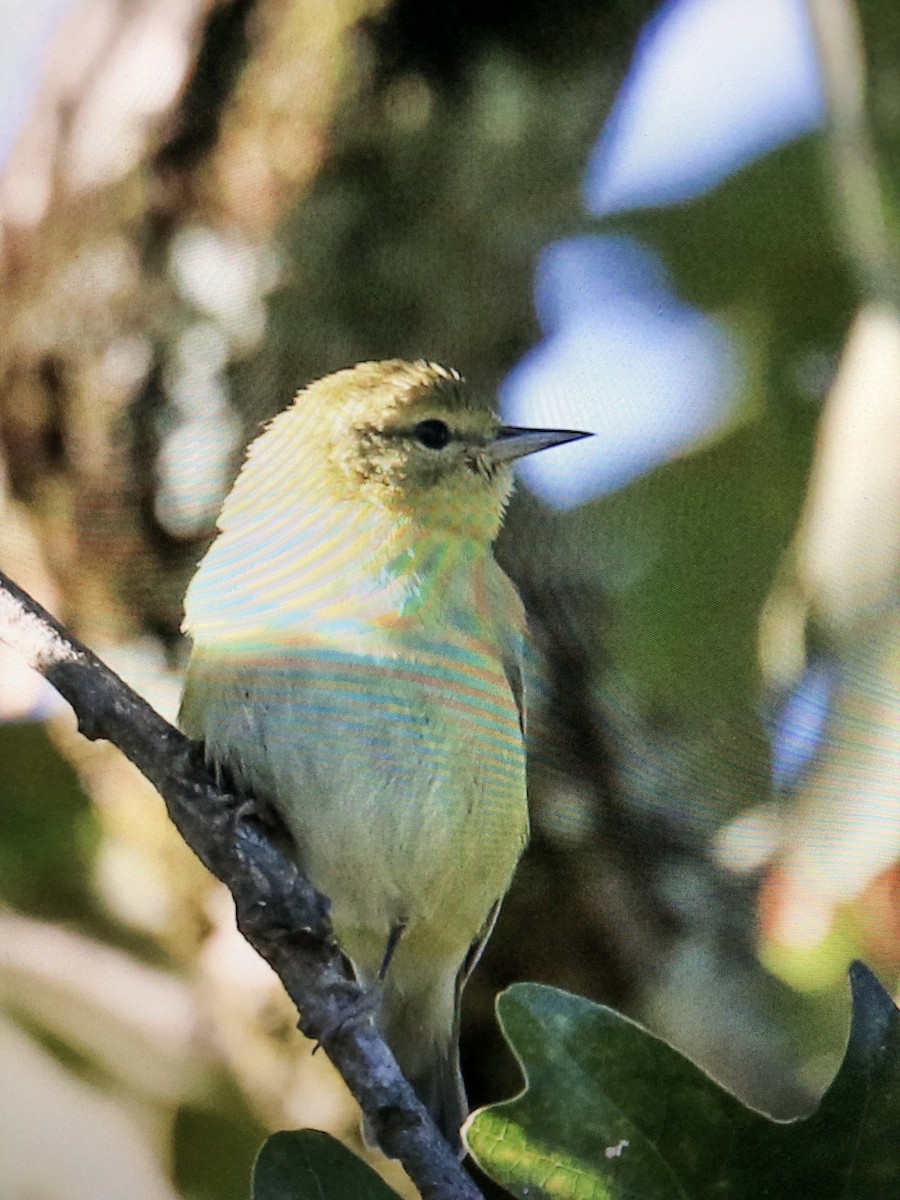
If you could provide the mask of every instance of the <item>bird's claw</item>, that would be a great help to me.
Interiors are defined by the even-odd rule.
[[[346,1011],[320,1032],[311,1052],[315,1054],[320,1048],[326,1048],[329,1041],[363,1023],[376,1020],[380,1008],[381,998],[380,989],[371,989],[363,992],[350,1003]]]

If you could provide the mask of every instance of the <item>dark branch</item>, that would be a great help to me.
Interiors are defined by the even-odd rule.
[[[204,763],[200,748],[167,722],[30,597],[0,572],[0,640],[14,649],[47,678],[75,710],[81,732],[90,739],[104,738],[117,746],[157,788],[177,829],[208,869],[229,888],[234,899],[239,930],[274,969],[300,1014],[299,1027],[307,1036],[321,1043],[361,1106],[384,1151],[401,1162],[425,1200],[479,1200],[480,1194],[421,1105],[375,1026],[365,991],[348,978],[342,956],[331,930],[328,900],[317,892],[272,837],[262,809],[253,800],[221,790]]]

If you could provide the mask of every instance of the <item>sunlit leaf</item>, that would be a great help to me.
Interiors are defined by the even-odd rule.
[[[525,1072],[528,1087],[518,1098],[481,1111],[472,1120],[465,1137],[478,1165],[522,1200],[700,1200],[722,1196],[734,1200],[833,1200],[887,1200],[900,1194],[900,1023],[894,1003],[868,969],[857,963],[851,970],[853,1005],[851,1031],[843,1063],[816,1111],[810,1117],[781,1123],[749,1109],[671,1047],[613,1010],[548,987],[516,984],[499,998],[498,1010],[503,1029]]]

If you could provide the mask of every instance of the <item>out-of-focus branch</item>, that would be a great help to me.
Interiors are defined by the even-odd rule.
[[[762,625],[763,658],[770,682],[790,687],[803,665],[809,617],[828,642],[830,690],[825,725],[815,744],[815,754],[795,791],[777,870],[770,881],[769,932],[782,945],[810,947],[819,944],[831,929],[837,905],[854,901],[896,862],[900,847],[897,829],[900,793],[895,767],[900,629],[900,248],[893,233],[867,111],[868,65],[856,7],[848,0],[807,0],[827,106],[826,129],[830,188],[838,246],[856,279],[861,304],[847,334],[838,371],[823,408],[805,505],[782,586],[773,593]]]
[[[233,893],[239,930],[279,976],[301,1015],[298,1027],[322,1044],[364,1111],[386,1153],[400,1160],[425,1200],[478,1200],[479,1194],[399,1070],[391,1052],[376,1029],[364,990],[348,979],[340,949],[332,935],[327,903],[282,850],[255,801],[220,789],[205,765],[199,748],[166,721],[32,599],[0,572],[0,640],[13,648],[49,680],[74,708],[81,732],[90,739],[104,738],[117,746],[158,789],[177,828],[199,858]]]
[[[834,206],[844,251],[857,275],[864,294],[871,300],[888,301],[896,310],[900,305],[900,256],[889,231],[878,172],[876,154],[866,116],[866,62],[857,13],[850,0],[806,0],[817,51],[826,103],[826,124]]]
[[[838,373],[825,404],[804,512],[797,534],[792,576],[782,598],[774,594],[762,633],[775,641],[764,652],[764,661],[802,661],[802,656],[791,652],[791,643],[803,638],[802,622],[808,611],[835,636],[851,631],[894,603],[900,565],[900,251],[892,237],[866,113],[866,68],[857,16],[849,0],[808,0],[808,9],[817,46],[827,109],[826,127],[830,166],[829,180],[839,244],[856,276],[861,296],[861,306],[848,334]],[[792,587],[799,603],[788,603]]]

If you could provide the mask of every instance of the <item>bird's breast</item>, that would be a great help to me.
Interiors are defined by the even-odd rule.
[[[376,931],[380,946],[390,926],[401,919],[429,929],[436,948],[445,936],[461,956],[506,888],[527,835],[524,751],[517,694],[522,631],[519,600],[486,547],[437,540],[334,574],[316,570],[313,579],[330,578],[326,601],[312,588],[309,555],[289,589],[280,594],[247,545],[223,538],[213,545],[187,596],[187,624],[195,638],[180,716],[185,731],[204,740],[211,759],[227,764],[251,789],[275,801],[297,845],[300,861],[316,885],[332,899],[335,927],[342,941],[364,925]]]
[[[495,648],[458,635],[432,645],[425,641],[367,654],[320,643],[225,651],[195,650],[181,719],[189,732],[204,738],[213,759],[228,763],[251,788],[273,797],[298,847],[301,862],[316,885],[334,900],[337,932],[369,923],[385,930],[397,920],[441,923],[462,947],[475,935],[493,901],[504,893],[527,835],[524,751],[516,703]]]

